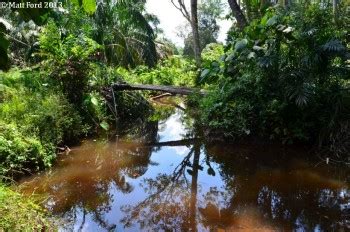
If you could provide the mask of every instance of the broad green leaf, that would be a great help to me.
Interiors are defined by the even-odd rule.
[[[203,81],[204,83],[207,78],[210,72],[210,70],[208,69],[204,69],[201,73],[200,78],[200,82],[202,83]]]
[[[275,15],[269,19],[266,24],[267,26],[271,26],[276,24],[277,22],[278,17],[279,16]]]
[[[107,131],[108,129],[109,131],[109,124],[105,121],[104,121],[100,123],[101,128],[102,128]]]
[[[261,20],[261,25],[265,26],[268,20],[268,15],[266,14]]]
[[[87,13],[92,14],[95,12],[96,8],[96,0],[83,0],[83,8]]]
[[[98,106],[98,99],[96,97],[92,96],[91,99],[91,103],[96,106]]]
[[[1,84],[0,85],[0,92],[4,91],[6,87],[5,85]]]
[[[208,75],[210,71],[209,69],[204,69],[201,74],[201,78],[202,78]]]
[[[226,55],[221,55],[223,56],[220,56],[219,60],[223,62],[225,61],[226,57]]]
[[[213,61],[211,64],[212,67],[219,67],[220,64],[216,61]]]
[[[238,52],[242,51],[247,45],[248,44],[248,40],[247,39],[243,39],[239,41],[235,44],[235,50]]]
[[[280,31],[282,31],[287,27],[284,25],[280,24],[276,26],[276,29]]]
[[[226,57],[225,62],[229,62],[235,59],[235,55],[236,54],[232,53]]]

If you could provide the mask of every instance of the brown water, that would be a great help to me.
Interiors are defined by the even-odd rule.
[[[132,133],[127,136],[121,136],[110,142],[87,140],[67,154],[61,155],[58,162],[52,170],[23,180],[21,186],[25,193],[38,193],[47,195],[46,207],[56,216],[64,222],[60,231],[350,231],[350,203],[349,170],[304,159],[309,155],[302,149],[278,148],[270,146],[226,145],[205,145],[201,141],[188,139],[193,135],[191,128],[191,120],[184,119],[182,111],[177,109],[171,116],[161,121],[152,123],[138,122],[130,126]]]

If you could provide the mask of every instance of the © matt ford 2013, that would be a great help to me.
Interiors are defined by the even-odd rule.
[[[11,9],[42,9],[55,8],[62,7],[62,2],[40,2],[36,3],[28,1],[29,2],[0,2],[0,9],[10,8]]]

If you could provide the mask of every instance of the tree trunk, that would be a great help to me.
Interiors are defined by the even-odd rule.
[[[338,20],[337,19],[337,4],[338,4],[337,0],[333,0],[332,3],[333,7],[334,21]]]
[[[246,27],[247,23],[247,22],[246,18],[236,0],[228,0],[229,5],[232,11],[235,18],[236,18],[238,27],[242,30]]]
[[[193,167],[192,172],[191,190],[190,207],[189,224],[190,224],[189,228],[191,228],[190,232],[197,232],[197,224],[196,220],[197,212],[197,204],[198,184],[198,176],[199,170],[200,164],[199,166],[200,158],[200,144],[196,143],[195,145],[194,143],[194,154],[192,166]]]
[[[289,0],[285,0],[284,7],[287,8],[289,7]]]
[[[200,42],[199,36],[198,21],[198,7],[197,0],[191,0],[191,23],[193,38],[193,47],[196,63],[197,67],[200,67],[201,63],[201,59]]]

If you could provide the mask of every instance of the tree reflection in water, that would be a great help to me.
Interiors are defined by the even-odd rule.
[[[129,227],[135,222],[139,224],[142,230],[151,231],[197,231],[196,213],[197,209],[198,172],[199,170],[204,169],[199,165],[200,157],[200,145],[196,143],[190,151],[184,158],[180,164],[176,167],[171,175],[160,174],[154,179],[149,178],[144,180],[144,182],[142,186],[148,195],[146,199],[137,204],[136,206],[126,205],[121,208],[126,215],[121,221],[125,227]],[[186,172],[191,176],[191,180],[187,179]],[[191,161],[192,155],[194,160]]]
[[[108,142],[86,141],[77,149],[73,148],[71,154],[63,156],[56,166],[54,170],[39,176],[29,181],[24,180],[21,187],[24,192],[30,193],[44,194],[49,196],[47,206],[52,213],[66,219],[74,224],[67,223],[65,229],[70,229],[77,228],[76,224],[78,215],[82,218],[80,227],[78,225],[78,230],[83,228],[86,221],[86,215],[89,214],[95,222],[108,231],[113,230],[117,225],[108,223],[103,216],[111,210],[113,202],[113,194],[109,189],[114,188],[118,191],[126,194],[132,192],[134,187],[126,181],[126,178],[137,178],[145,173],[150,165],[150,157],[155,148],[151,146],[145,146],[142,144],[151,144],[156,143],[159,138],[157,136],[158,122],[147,122],[147,125],[141,124],[135,130],[141,133],[128,138],[135,142]]]
[[[159,142],[158,122],[140,125],[134,134],[116,142],[99,142],[87,141],[69,155],[63,156],[54,169],[22,184],[23,190],[29,193],[45,193],[49,198],[47,206],[55,214],[74,223],[63,228],[70,230],[84,230],[93,224],[98,224],[97,230],[113,231],[117,229],[136,231],[293,231],[347,231],[350,226],[350,193],[348,183],[349,169],[323,165],[314,166],[318,161],[306,160],[307,155],[303,149],[294,148],[288,149],[271,146],[219,145],[203,145],[203,141],[180,136],[180,140]],[[183,148],[187,152],[183,156],[167,149],[174,146]],[[192,136],[198,132],[189,131]],[[172,162],[163,162],[168,159]]]
[[[342,171],[334,167],[325,166],[321,167],[312,167],[306,162],[298,161],[301,150],[287,152],[283,149],[277,148],[261,150],[261,147],[250,148],[244,146],[240,147],[224,146],[220,148],[209,146],[201,160],[200,145],[195,144],[190,152],[176,168],[171,175],[159,174],[156,178],[144,180],[143,187],[148,195],[146,199],[135,205],[125,205],[122,210],[126,215],[121,222],[127,227],[138,223],[143,231],[217,231],[221,229],[232,231],[295,231],[344,231],[350,227],[349,216],[350,192],[346,181],[349,171]],[[217,170],[222,178],[224,187],[218,186],[210,187],[208,192],[201,192],[201,187],[198,183],[198,173],[204,168],[199,164],[205,162],[208,167],[207,171],[208,175],[216,175],[211,165],[216,163],[220,166]],[[191,177],[187,178],[186,173]]]
[[[299,231],[339,231],[349,229],[350,224],[349,209],[345,210],[344,206],[349,206],[350,200],[350,192],[346,181],[349,173],[347,168],[340,170],[336,167],[325,166],[321,167],[313,167],[304,162],[293,159],[301,155],[305,157],[306,154],[291,150],[287,152],[283,149],[258,147],[237,146],[229,150],[211,146],[207,152],[211,153],[212,160],[220,164],[220,173],[225,183],[225,191],[211,191],[206,194],[207,204],[205,209],[210,212],[216,212],[216,220],[206,218],[206,224],[209,228],[215,225],[223,225],[227,228],[238,229],[243,226],[249,228],[249,223],[257,228],[264,228],[268,230]],[[211,199],[217,199],[219,195],[223,196],[224,201],[220,206]],[[264,225],[256,225],[259,218],[267,223]],[[253,215],[254,221],[241,220]],[[227,221],[230,216],[231,220]]]

